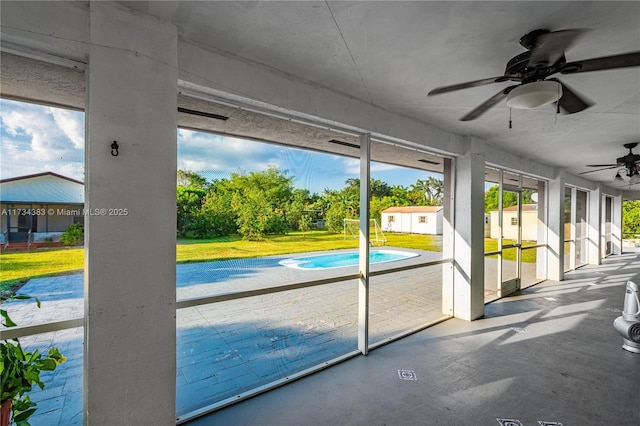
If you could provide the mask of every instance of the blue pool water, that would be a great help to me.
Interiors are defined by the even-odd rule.
[[[341,253],[329,254],[306,257],[286,259],[279,262],[280,264],[291,268],[306,269],[328,269],[358,265],[359,257],[359,252],[345,252]],[[370,264],[397,261],[419,256],[419,254],[409,252],[390,250],[372,250],[369,254],[369,258]]]

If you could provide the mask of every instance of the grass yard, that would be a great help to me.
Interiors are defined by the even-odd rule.
[[[32,278],[79,272],[82,271],[84,263],[84,250],[81,248],[53,248],[51,249],[40,249],[28,252],[3,252],[0,256],[0,291],[7,291]]]
[[[265,240],[257,242],[243,240],[238,236],[225,237],[203,240],[179,239],[177,243],[177,263],[186,263],[267,256],[295,253],[354,248],[358,248],[358,239],[344,239],[343,234],[333,234],[326,231],[311,231],[306,233],[294,232],[284,235],[269,236]],[[18,286],[32,278],[80,272],[84,264],[84,250],[80,248],[58,248],[56,249],[41,249],[28,252],[4,252],[0,254],[0,291],[7,291]],[[427,235],[386,234],[387,240],[386,245],[400,247],[434,251],[442,251],[441,238]]]
[[[186,263],[246,258],[306,252],[358,248],[358,239],[344,239],[343,234],[333,234],[326,231],[311,231],[304,234],[300,232],[292,232],[288,234],[270,236],[259,242],[243,240],[240,236],[234,236],[203,240],[179,239],[177,243],[177,263]],[[41,249],[29,252],[5,252],[0,255],[0,291],[7,291],[17,287],[32,278],[74,273],[82,271],[84,262],[84,250],[80,248],[54,248],[50,249]],[[400,247],[431,251],[442,251],[442,236],[386,233],[387,246]],[[522,252],[523,262],[535,263],[537,250],[526,250]],[[485,243],[485,252],[496,251],[498,246],[497,240],[486,238]],[[504,260],[515,260],[516,249],[507,249],[503,255]],[[535,242],[524,242],[523,247],[535,245]],[[514,242],[505,240],[506,245]]]
[[[537,250],[533,249],[522,251],[522,262],[529,263],[535,263],[537,258]],[[484,245],[484,251],[489,252],[498,251],[498,241],[495,239],[485,238]],[[514,248],[510,249],[504,249],[503,254],[503,260],[516,261],[516,256],[517,250]],[[522,241],[522,247],[524,248],[537,245],[537,242],[531,241]],[[516,240],[503,240],[503,245],[514,244]],[[497,258],[497,255],[487,256],[490,258]]]

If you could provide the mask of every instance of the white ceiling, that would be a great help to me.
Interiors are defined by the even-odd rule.
[[[580,28],[589,30],[566,52],[567,62],[640,50],[640,2],[525,1],[439,2],[425,1],[345,2],[341,1],[259,2],[160,2],[132,1],[123,3],[128,7],[177,24],[182,38],[286,72],[401,114],[409,116],[455,133],[481,137],[494,146],[548,165],[562,167],[575,174],[593,169],[584,165],[615,163],[615,159],[625,154],[624,143],[640,141],[640,67],[559,76],[562,81],[595,103],[591,108],[577,114],[556,116],[552,107],[535,110],[512,110],[513,128],[508,128],[509,110],[504,102],[473,122],[460,122],[459,118],[511,83],[500,83],[427,98],[427,91],[439,86],[502,75],[507,61],[524,50],[517,41],[525,33],[540,28],[553,30]],[[610,181],[614,172],[608,171],[583,175],[590,180]]]

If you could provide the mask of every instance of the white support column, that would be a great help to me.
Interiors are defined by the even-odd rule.
[[[623,200],[621,195],[616,195],[618,196],[613,197],[613,205],[612,228],[612,254],[617,255],[622,253],[622,202]]]
[[[358,289],[359,298],[358,305],[358,348],[363,355],[368,355],[369,311],[369,256],[370,234],[369,216],[370,180],[370,134],[365,134],[360,136],[360,209],[359,213],[360,217],[359,258],[359,269],[360,275]]]
[[[543,181],[538,181],[538,187],[537,192],[538,196],[537,229],[537,244],[548,244],[548,229],[547,225],[548,219],[548,198],[547,183]],[[548,279],[548,262],[547,255],[548,249],[545,247],[536,248],[536,277],[540,279]]]
[[[100,215],[86,217],[84,384],[84,423],[90,425],[175,425],[176,355],[175,299],[176,295],[176,234],[177,36],[176,28],[153,18],[125,11],[109,3],[90,2],[90,51],[87,73],[85,206]],[[111,147],[113,140],[119,145],[117,157]]]
[[[564,280],[564,210],[565,178],[562,171],[555,178],[549,181],[548,194],[548,221],[547,225],[548,257],[548,279],[558,281]]]
[[[598,184],[596,189],[589,193],[588,208],[588,212],[587,216],[588,220],[588,263],[592,265],[600,265],[601,261],[602,227],[601,229],[602,219],[602,202],[603,198],[602,193],[601,184]]]
[[[473,320],[484,316],[484,178],[485,158],[481,143],[471,140],[467,147],[467,152],[457,160],[455,172],[456,176],[455,207],[455,225],[454,258],[455,263],[454,278],[454,316],[466,320]]]

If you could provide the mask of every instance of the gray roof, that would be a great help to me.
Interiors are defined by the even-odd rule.
[[[84,204],[84,183],[52,172],[43,173],[0,180],[0,202],[5,203],[44,203],[67,204]]]

